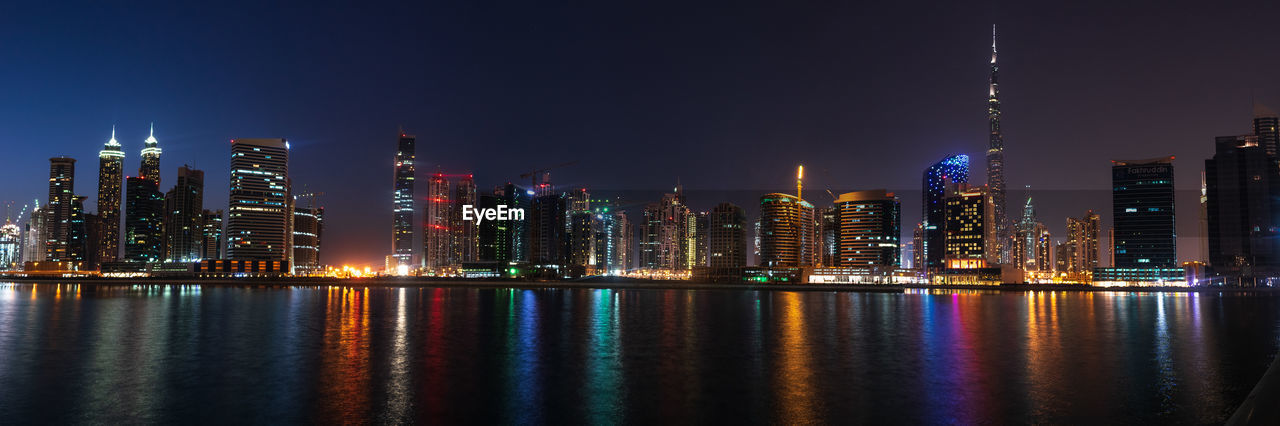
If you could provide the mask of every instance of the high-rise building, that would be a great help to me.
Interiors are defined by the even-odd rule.
[[[155,181],[142,177],[127,177],[126,182],[125,209],[125,260],[132,262],[158,262],[162,260],[162,224],[164,201]]]
[[[301,207],[294,205],[293,210],[293,227],[292,234],[293,266],[295,274],[313,274],[321,271],[323,267],[320,259],[323,227],[324,208],[311,206]]]
[[[926,169],[923,178],[923,211],[921,244],[917,246],[922,258],[919,268],[927,272],[943,268],[946,249],[946,236],[945,232],[946,210],[945,200],[948,184],[968,183],[969,157],[962,154],[945,158]]]
[[[81,262],[85,269],[95,269],[91,267],[96,264],[96,252],[89,252],[90,247],[97,248],[96,244],[90,245],[90,231],[97,230],[97,226],[93,223],[98,218],[94,215],[86,214],[84,207],[85,196],[72,196],[71,213],[69,217],[67,248],[68,257],[64,260],[75,262]]]
[[[56,157],[50,159],[51,166],[50,170],[48,203],[44,210],[47,217],[45,225],[47,229],[45,233],[45,260],[56,261],[70,261],[68,243],[72,210],[75,163],[76,159],[65,157]]]
[[[455,197],[451,200],[450,227],[454,262],[475,262],[478,258],[478,227],[475,221],[463,220],[463,206],[470,206],[475,207],[478,203],[476,188],[472,174],[461,176],[455,185]]]
[[[565,221],[567,205],[567,199],[565,195],[560,193],[550,193],[535,197],[532,201],[528,217],[529,233],[530,262],[537,264],[549,264],[558,265],[565,264],[567,260],[568,229]]]
[[[944,230],[945,234],[945,251],[944,258],[947,269],[966,269],[985,268],[992,263],[992,248],[988,240],[988,231],[994,224],[993,208],[986,186],[970,186],[963,184],[955,184],[950,187],[944,200],[945,208]]]
[[[413,261],[414,231],[415,224],[414,219],[415,204],[414,187],[415,180],[416,136],[405,134],[401,130],[395,158],[394,179],[392,253],[397,266],[410,267]]]
[[[646,269],[669,270],[688,270],[694,263],[696,248],[696,219],[690,209],[686,206],[682,187],[678,185],[672,193],[664,194],[660,202],[646,204],[641,225],[640,246],[640,267]]]
[[[48,229],[47,222],[49,216],[46,210],[38,205],[38,199],[35,205],[23,227],[23,239],[21,251],[21,262],[37,262],[46,260],[47,252],[46,246]]]
[[[708,212],[692,212],[695,224],[694,231],[695,248],[693,259],[693,266],[708,266],[708,258],[709,254],[708,239],[709,227],[710,225]]]
[[[1260,136],[1228,136],[1216,138],[1214,157],[1205,161],[1209,261],[1216,272],[1232,277],[1251,278],[1273,276],[1280,271],[1280,168],[1275,157],[1267,153]],[[1255,118],[1255,129],[1260,125]]]
[[[770,267],[802,267],[813,266],[817,263],[818,247],[815,230],[816,222],[813,205],[794,195],[782,193],[765,194],[761,199],[760,265]]]
[[[860,267],[883,266],[896,267],[900,265],[900,201],[895,194],[882,190],[870,190],[841,194],[835,201],[836,257],[833,266],[846,267]]]
[[[1257,143],[1268,156],[1280,158],[1280,120],[1280,116],[1265,106],[1259,103],[1254,103],[1253,135],[1257,137]]]
[[[203,184],[204,172],[185,165],[178,169],[175,187],[166,193],[164,201],[165,205],[163,220],[163,234],[164,260],[171,262],[194,262],[202,259],[201,255],[203,239]]]
[[[161,181],[160,158],[161,154],[161,150],[158,146],[158,142],[154,135],[154,124],[152,124],[149,137],[144,142],[144,147],[141,152],[141,163],[139,171],[139,176],[154,181],[158,186]]]
[[[201,217],[201,230],[200,259],[220,259],[224,258],[224,249],[225,245],[223,235],[223,210],[209,211],[211,210],[203,210]]]
[[[1010,249],[1017,248],[1011,254],[1011,263],[1024,271],[1040,271],[1039,265],[1043,262],[1037,257],[1038,249],[1038,241],[1040,237],[1040,229],[1044,225],[1038,221],[1035,207],[1032,196],[1028,196],[1023,208],[1022,216],[1016,227],[1016,240]]]
[[[1113,171],[1114,268],[1174,268],[1178,266],[1176,259],[1176,230],[1175,225],[1173,156],[1168,157],[1133,161],[1113,161]]]
[[[632,228],[625,211],[618,209],[612,205],[596,205],[594,209],[595,242],[594,246],[596,273],[611,275],[621,275],[631,269],[631,258]]]
[[[0,226],[0,270],[13,270],[19,268],[21,261],[20,254],[22,233],[20,227],[7,217],[3,226]]]
[[[1008,261],[1007,251],[1002,248],[1003,242],[1009,239],[1009,229],[1010,225],[1006,211],[1006,184],[1004,172],[1004,141],[1000,126],[1001,113],[999,97],[998,72],[995,26],[993,24],[993,35],[990,67],[988,119],[989,123],[989,145],[986,156],[987,160],[987,190],[993,206],[994,217],[991,222],[995,225],[987,232],[992,235],[987,238],[988,242],[998,242],[992,249],[998,251],[990,258],[1004,263]]]
[[[97,213],[99,217],[100,233],[95,236],[98,241],[99,253],[97,254],[99,262],[113,262],[119,259],[119,251],[122,191],[124,179],[123,172],[123,165],[125,154],[121,146],[115,138],[115,131],[113,126],[111,138],[106,142],[99,154],[99,166],[97,205]]]
[[[708,215],[707,238],[708,261],[706,265],[712,268],[741,268],[747,266],[746,227],[746,215],[743,208],[728,202],[715,205]]]
[[[443,173],[435,173],[428,180],[428,198],[425,207],[423,264],[424,268],[432,271],[450,266],[452,262],[452,251],[450,245],[452,237],[449,230],[450,214],[452,205],[450,201],[449,182]]]
[[[581,269],[581,273],[590,275],[596,273],[598,264],[597,259],[597,238],[596,231],[598,227],[595,213],[588,211],[574,211],[569,214],[569,224],[567,236],[567,251],[566,256],[568,265],[574,270]]]
[[[1079,218],[1067,218],[1067,225],[1066,256],[1068,260],[1065,271],[1060,271],[1066,273],[1074,278],[1087,280],[1092,275],[1092,271],[1099,266],[1099,249],[1100,217],[1090,209],[1086,214]]]
[[[817,240],[819,247],[819,265],[828,267],[837,266],[839,257],[838,253],[839,229],[837,216],[838,212],[838,208],[834,206],[828,206],[818,209],[816,216],[818,220],[817,229],[818,235]]]
[[[278,261],[282,263],[278,270],[288,270],[286,263],[290,254],[288,250],[291,234],[291,213],[287,206],[291,200],[288,169],[289,144],[284,138],[265,138],[261,139],[233,139],[231,145],[232,152],[231,163],[229,207],[226,220],[227,259],[234,260]]]

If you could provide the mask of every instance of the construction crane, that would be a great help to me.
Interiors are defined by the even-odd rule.
[[[321,196],[326,194],[323,192],[318,192],[314,193],[308,192],[303,193],[294,195],[295,205],[297,200],[301,198],[306,198],[311,202],[308,204],[308,208],[315,208],[317,203],[317,199]]]
[[[545,186],[550,184],[549,172],[554,169],[570,166],[577,163],[576,160],[544,168],[532,170],[519,176],[521,178],[529,178],[531,182],[531,185],[529,189],[541,193]]]

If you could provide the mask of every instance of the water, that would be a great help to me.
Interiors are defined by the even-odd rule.
[[[172,286],[113,287],[0,284],[0,417],[7,423],[292,423],[296,422],[603,423],[658,423],[665,420],[704,423],[1078,423],[1101,420],[1111,423],[1213,423],[1225,420],[1250,391],[1280,347],[1280,298],[1270,294],[912,291],[905,294],[715,290],[551,290],[436,288],[259,288]]]

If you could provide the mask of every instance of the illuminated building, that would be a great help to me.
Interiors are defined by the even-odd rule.
[[[1002,248],[1003,243],[1010,238],[1009,225],[1006,209],[1006,184],[1004,172],[1004,141],[1000,126],[1001,113],[999,96],[998,73],[995,26],[993,25],[992,51],[990,64],[988,121],[989,127],[989,145],[986,156],[987,162],[987,189],[993,205],[992,212],[994,216],[991,221],[994,226],[986,232],[992,234],[987,240],[995,245],[988,250],[999,250],[989,255],[990,260],[1005,263],[1009,259],[1008,251]]]
[[[157,187],[161,181],[160,158],[161,154],[161,150],[158,146],[158,142],[154,135],[154,124],[152,124],[149,137],[144,142],[144,147],[141,152],[141,163],[138,175],[156,183]],[[114,129],[113,131],[113,140],[114,138]]]
[[[1176,260],[1176,237],[1174,203],[1174,176],[1172,163],[1173,157],[1147,160],[1131,161],[1113,161],[1113,211],[1115,239],[1115,267],[1128,268],[1161,267],[1171,268],[1179,266]]]
[[[43,260],[56,261],[70,261],[68,243],[72,205],[75,164],[75,159],[64,157],[50,158],[49,199],[44,211],[47,216],[45,225],[46,229],[44,237],[45,253]]]
[[[967,269],[986,268],[991,262],[991,248],[987,243],[987,232],[995,223],[986,186],[971,187],[960,184],[952,187],[944,199],[945,209],[944,231],[945,235],[945,264],[948,269]]]
[[[815,230],[816,222],[813,205],[795,195],[780,193],[765,194],[761,199],[760,266],[769,267],[800,267],[813,266],[817,263],[818,247]]]
[[[1205,161],[1209,261],[1215,271],[1229,278],[1233,284],[1259,284],[1257,280],[1276,276],[1280,271],[1280,209],[1280,169],[1274,156],[1269,155],[1261,144],[1261,137],[1251,136],[1228,136],[1216,138],[1214,157]]]
[[[1088,281],[1094,269],[1099,266],[1099,249],[1100,217],[1090,209],[1086,214],[1079,218],[1067,218],[1067,233],[1066,248],[1068,252],[1065,274],[1080,281]]]
[[[476,188],[472,174],[461,176],[455,185],[455,196],[452,201],[451,208],[450,228],[452,241],[452,258],[454,263],[477,261],[478,243],[477,233],[478,229],[476,222],[463,220],[462,215],[463,206],[476,206],[478,202]]]
[[[21,253],[21,263],[44,261],[47,254],[46,244],[48,228],[46,225],[48,217],[47,211],[39,206],[37,201],[23,228],[23,239]]]
[[[126,182],[125,211],[125,260],[132,262],[158,262],[162,260],[162,236],[161,221],[163,216],[164,200],[155,182],[144,177],[127,177]]]
[[[10,218],[6,218],[5,224],[0,227],[0,270],[9,270],[16,269],[20,263],[21,237],[21,230],[18,225],[12,222]]]
[[[895,194],[882,190],[869,190],[841,194],[835,201],[835,234],[836,257],[832,266],[845,267],[860,267],[881,266],[896,267],[900,265],[900,202]]]
[[[293,221],[292,242],[293,258],[292,265],[295,274],[311,275],[322,271],[322,264],[320,260],[323,229],[323,222],[324,208],[312,206],[300,207],[295,205],[293,209]]]
[[[707,214],[707,234],[706,238],[708,254],[707,266],[714,268],[741,268],[747,266],[746,253],[746,216],[744,210],[740,207],[730,203],[719,203]]]
[[[393,227],[392,255],[395,259],[396,266],[409,266],[413,263],[414,231],[415,223],[414,219],[415,203],[414,192],[416,148],[416,137],[400,132],[395,160],[394,176]]]
[[[837,208],[833,206],[819,208],[816,214],[817,220],[817,240],[819,247],[819,255],[818,264],[822,266],[836,266],[838,257],[837,252],[838,252],[837,241],[838,241]]]
[[[1095,268],[1093,275],[1094,284],[1103,286],[1122,285],[1185,285],[1185,272],[1176,261],[1176,246],[1174,173],[1172,162],[1174,158],[1170,157],[1132,161],[1113,161],[1112,171],[1113,191],[1112,266],[1108,268]]]
[[[567,263],[575,275],[596,273],[596,214],[589,211],[572,211],[569,216],[569,223],[567,238]]]
[[[425,206],[424,234],[423,267],[432,271],[451,266],[451,251],[450,247],[451,237],[449,230],[449,215],[451,208],[449,197],[449,183],[446,177],[441,173],[435,173],[428,179],[428,189],[427,202]]]
[[[694,229],[694,253],[692,261],[694,266],[708,266],[708,254],[709,256],[707,235],[709,231],[709,212],[694,212],[692,216],[695,224]]]
[[[99,155],[98,193],[97,198],[97,214],[100,219],[100,232],[95,236],[98,240],[99,253],[97,254],[99,262],[113,262],[119,260],[119,251],[122,191],[124,179],[123,172],[123,165],[125,154],[121,146],[115,138],[115,131],[113,126],[111,138],[106,142]]]
[[[226,219],[227,258],[231,260],[250,261],[271,261],[288,262],[289,252],[291,215],[287,205],[291,202],[288,171],[289,143],[283,138],[268,138],[264,139],[232,139],[231,144],[231,166],[229,207]]]
[[[204,210],[201,216],[201,230],[200,259],[219,259],[224,258],[224,249],[225,245],[223,235],[223,210],[218,210],[214,211]]]
[[[913,235],[911,260],[913,269],[920,271],[924,271],[924,266],[926,263],[924,250],[923,250],[925,234],[924,230],[923,223],[917,223]]]
[[[625,211],[617,209],[611,205],[595,206],[595,263],[599,273],[611,275],[622,275],[631,269],[632,252],[631,247],[633,238],[631,224]]]
[[[201,253],[203,237],[202,221],[203,205],[203,186],[204,172],[185,165],[178,169],[175,186],[165,194],[163,222],[164,248],[164,260],[168,262],[192,262],[202,259]]]
[[[944,201],[949,183],[968,183],[969,159],[967,155],[955,155],[943,159],[926,169],[923,176],[922,235],[921,244],[917,246],[922,260],[918,268],[926,272],[945,267],[944,262],[946,235],[945,231],[946,207]]]
[[[694,263],[696,248],[696,218],[686,205],[682,187],[677,185],[672,193],[664,194],[660,202],[647,204],[643,212],[643,220],[641,224],[640,257],[640,267],[644,269],[657,270],[686,270],[691,268]]]
[[[527,261],[527,246],[526,221],[489,220],[480,223],[477,232],[478,245],[477,250],[478,261],[493,262]],[[494,189],[493,195],[482,195],[477,198],[481,209],[495,209],[501,205],[511,208],[518,208],[525,209],[528,205],[528,193],[509,183]]]
[[[72,262],[82,262],[86,269],[92,269],[96,263],[96,255],[97,243],[90,238],[93,231],[97,231],[96,223],[97,219],[96,215],[87,214],[84,209],[85,196],[72,196],[71,213],[69,218],[67,248],[68,252],[66,260]]]

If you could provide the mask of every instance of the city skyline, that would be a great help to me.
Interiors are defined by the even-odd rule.
[[[1056,237],[1066,235],[1064,219],[1080,212],[1053,208],[1051,190],[1089,191],[1099,197],[1085,207],[1107,212],[1108,160],[1176,155],[1178,191],[1197,191],[1199,164],[1213,155],[1213,137],[1247,132],[1253,99],[1272,106],[1280,104],[1274,82],[1259,71],[1206,66],[1205,61],[1251,61],[1260,70],[1275,69],[1272,59],[1247,53],[1280,42],[1275,35],[1245,28],[1219,35],[1190,26],[1165,32],[1153,24],[1159,21],[1254,19],[1241,8],[1199,17],[1177,9],[1124,24],[1147,24],[1148,35],[1086,12],[1066,10],[1066,18],[1096,18],[1094,30],[1065,18],[966,12],[953,22],[931,17],[869,37],[850,27],[859,20],[816,22],[834,34],[795,29],[782,39],[813,45],[782,56],[791,65],[780,67],[747,60],[767,51],[734,54],[744,81],[717,82],[680,75],[676,85],[692,91],[673,112],[662,112],[660,100],[636,98],[647,86],[614,88],[616,107],[634,113],[632,119],[586,113],[570,121],[568,111],[582,112],[582,100],[605,101],[570,89],[564,97],[525,87],[508,99],[477,91],[497,114],[478,122],[479,104],[430,100],[420,86],[405,88],[397,101],[348,119],[308,120],[255,107],[243,111],[191,114],[199,101],[170,99],[136,79],[109,86],[95,76],[84,83],[102,102],[70,97],[72,119],[38,105],[5,115],[0,138],[42,141],[34,145],[11,143],[14,158],[45,158],[64,155],[80,160],[78,192],[94,207],[90,165],[114,123],[125,154],[125,175],[139,167],[139,152],[154,120],[163,151],[161,190],[167,190],[179,163],[207,171],[205,208],[226,208],[226,141],[241,136],[286,136],[293,144],[293,180],[325,193],[330,261],[380,265],[386,253],[386,213],[333,206],[326,199],[353,200],[352,205],[386,205],[390,195],[387,165],[395,150],[387,141],[398,123],[418,136],[419,178],[438,167],[453,173],[473,173],[481,190],[509,181],[519,184],[521,171],[561,163],[566,153],[580,164],[556,171],[555,181],[599,191],[639,189],[659,193],[678,181],[691,191],[736,190],[761,194],[786,190],[794,164],[807,164],[813,190],[829,186],[835,192],[885,187],[910,201],[921,168],[949,153],[965,153],[974,159],[972,180],[986,181],[980,161],[987,146],[983,100],[990,71],[986,53],[991,22],[999,26],[1001,75],[1009,201],[1022,201],[1024,185],[1032,185],[1042,220]],[[0,190],[0,199],[15,202],[13,213],[39,194],[47,164],[23,160],[0,173],[9,184]],[[161,85],[183,84],[223,105],[229,97],[208,93],[217,84],[198,84],[199,75],[160,61]],[[636,149],[638,142],[660,149],[685,148],[687,155],[636,162],[594,161]],[[1202,40],[1215,46],[1214,53],[1173,55],[1166,45],[1141,43],[1159,37]],[[752,209],[750,200],[694,196],[687,202],[702,212],[725,200]],[[905,33],[926,23],[957,34],[934,41]],[[849,18],[849,11],[826,11],[793,6],[791,22],[812,20],[823,12]],[[350,162],[349,183],[327,174],[337,153]],[[535,114],[544,124],[515,117],[535,100],[548,104],[550,112]],[[748,107],[729,106],[718,93],[731,88],[751,100]],[[750,154],[785,141],[795,154],[761,157]],[[568,86],[558,76],[537,73],[527,79],[586,90],[593,85]],[[776,83],[767,76],[811,76],[815,84]],[[919,215],[913,202],[903,202],[904,233]],[[260,76],[226,85],[244,91],[271,81]],[[1178,215],[1192,218],[1194,201],[1178,194]],[[1183,63],[1136,64],[1144,56],[1185,58]],[[679,28],[687,39],[710,36],[681,20]],[[660,40],[637,51],[655,53],[674,46],[674,40]],[[18,52],[50,61],[72,61],[62,53]],[[466,83],[462,87],[477,89],[480,81],[452,76],[437,81]],[[281,96],[281,106],[304,105],[307,96]],[[1179,258],[1189,258],[1197,245],[1179,240]],[[1195,232],[1194,224],[1179,220],[1180,239]],[[573,64],[566,52],[558,52],[552,64]],[[874,57],[875,71],[850,68]],[[695,112],[709,124],[689,125],[686,116]],[[888,40],[895,50],[873,46],[865,40]],[[720,70],[716,65],[695,60],[694,69]],[[1050,37],[1032,28],[1032,23],[1061,33]],[[33,137],[52,122],[60,131]],[[714,161],[721,150],[729,153],[730,164]],[[33,100],[40,85],[19,90]],[[304,73],[299,78],[314,85],[318,74]],[[123,69],[108,65],[102,74],[115,76]],[[548,143],[560,143],[569,150],[540,149]],[[1136,75],[1155,76],[1153,81],[1132,82]],[[787,108],[760,106],[768,98]],[[468,113],[462,124],[441,124]],[[1106,98],[1106,108],[1083,108]],[[884,17],[904,12],[887,6]],[[598,29],[575,27],[579,36]],[[308,84],[280,88],[287,94]],[[496,147],[511,155],[487,155]],[[108,38],[146,38],[133,33]],[[400,40],[364,40],[396,45]],[[122,53],[121,62],[141,57]],[[842,50],[830,48],[857,39]],[[455,11],[472,17],[479,11]],[[443,98],[458,101],[458,92]],[[9,74],[29,71],[20,66]]]

